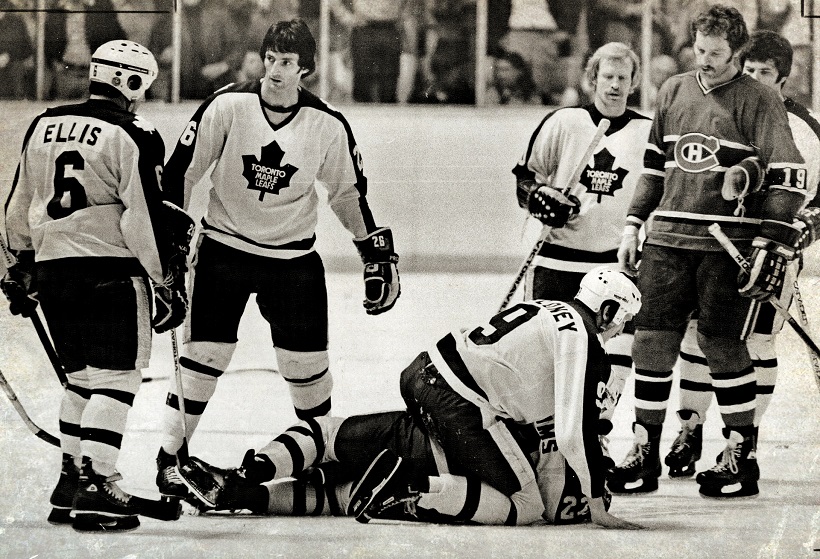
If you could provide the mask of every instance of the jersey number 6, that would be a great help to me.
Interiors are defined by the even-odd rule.
[[[56,220],[66,217],[75,211],[87,207],[87,197],[83,185],[74,177],[66,176],[66,170],[69,166],[76,170],[84,170],[85,162],[79,151],[71,150],[62,153],[55,159],[55,172],[53,180],[54,194],[47,205],[47,213],[51,218]]]

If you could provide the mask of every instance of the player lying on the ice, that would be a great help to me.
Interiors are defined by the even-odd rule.
[[[543,518],[555,524],[588,520],[606,527],[633,528],[637,526],[611,515],[606,511],[603,458],[598,439],[600,410],[606,406],[611,365],[601,344],[621,331],[624,322],[640,309],[640,293],[624,274],[602,267],[587,273],[573,302],[535,300],[516,304],[475,328],[448,333],[434,347],[422,353],[401,373],[400,388],[408,410],[340,419],[327,417],[305,420],[281,434],[258,452],[248,451],[240,468],[225,471],[192,457],[178,473],[194,494],[210,507],[288,514],[348,513],[365,522],[371,518],[417,518],[421,520],[515,525],[530,524]],[[258,484],[294,476],[297,481],[262,486]]]

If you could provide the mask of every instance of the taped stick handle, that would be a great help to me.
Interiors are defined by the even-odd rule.
[[[573,186],[579,182],[582,173],[589,159],[593,155],[595,150],[603,137],[609,128],[611,123],[610,119],[602,118],[598,125],[595,134],[582,157],[578,162],[569,181],[561,191],[565,195],[570,191]],[[513,297],[531,264],[548,237],[552,227],[544,225],[538,239],[527,257],[521,266],[512,284],[500,306],[497,312],[500,312],[506,309]]]
[[[786,308],[773,296],[765,301],[773,306],[777,313],[781,315],[815,355],[820,357],[820,349],[808,334],[790,314]],[[743,270],[748,271],[752,270],[750,264],[716,222],[709,226],[708,230]]]

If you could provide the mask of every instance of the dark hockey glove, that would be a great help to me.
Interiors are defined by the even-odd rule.
[[[182,324],[187,313],[188,301],[185,283],[184,269],[177,268],[169,271],[164,282],[154,285],[154,292],[155,312],[152,322],[152,326],[155,332],[162,333],[174,329]]]
[[[528,203],[528,210],[532,216],[538,219],[545,225],[555,228],[563,227],[571,217],[580,211],[580,202],[577,197],[570,195],[565,195],[561,192],[549,186],[542,185],[535,190],[530,197]]]
[[[783,286],[787,265],[796,255],[796,247],[800,234],[800,229],[793,225],[778,221],[770,220],[762,220],[760,234],[753,240],[752,251],[748,260],[751,268],[750,272],[743,271],[738,275],[739,290],[740,294],[758,301],[764,301],[773,296],[778,296]]]
[[[173,265],[177,267],[184,264],[183,274],[187,269],[187,256],[190,251],[190,245],[195,229],[195,224],[191,217],[181,208],[167,201],[163,201],[163,216],[169,240],[172,246],[171,259],[174,260]]]
[[[17,255],[17,263],[10,267],[5,275],[0,281],[0,287],[9,302],[9,309],[12,315],[32,316],[39,304],[31,295],[35,293],[32,280],[32,270],[34,262],[34,251],[20,251]]]
[[[392,232],[389,227],[382,227],[372,232],[365,237],[353,241],[364,263],[365,298],[363,304],[367,314],[374,315],[380,314],[389,310],[393,307],[400,294],[400,283],[397,265],[399,258],[394,249]]]

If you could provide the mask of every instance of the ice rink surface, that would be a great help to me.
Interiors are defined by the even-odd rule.
[[[588,525],[569,527],[461,527],[381,522],[363,525],[350,518],[310,517],[184,516],[176,523],[144,519],[140,530],[121,534],[87,535],[47,524],[48,496],[59,474],[60,451],[32,436],[6,401],[0,405],[0,556],[11,558],[179,558],[280,557],[289,558],[382,557],[511,558],[524,557],[587,558],[617,557],[784,558],[820,558],[820,394],[813,380],[804,346],[792,332],[786,330],[780,337],[781,373],[770,408],[761,429],[758,457],[762,473],[759,497],[746,500],[708,500],[699,496],[694,481],[662,478],[657,494],[613,499],[612,513],[646,526],[644,531],[626,532],[608,531]],[[487,319],[494,311],[511,283],[508,274],[402,274],[403,293],[393,311],[376,317],[367,317],[360,305],[362,287],[359,274],[329,274],[331,333],[330,362],[335,379],[334,414],[344,415],[399,408],[398,374],[417,353],[450,329]],[[282,378],[270,370],[276,367],[265,324],[252,302],[241,325],[240,343],[229,373],[223,376],[191,444],[191,452],[220,466],[237,466],[246,448],[258,448],[295,421]],[[173,370],[169,335],[157,336],[151,363],[144,376],[157,379],[143,384],[132,411],[121,454],[122,488],[142,496],[155,496],[154,474],[167,381]],[[12,317],[0,307],[0,326],[5,333],[0,367],[37,424],[55,434],[59,386],[27,320]],[[630,381],[615,417],[611,451],[619,461],[631,445],[632,389]],[[714,405],[707,420],[703,456],[698,469],[706,469],[724,446]],[[817,316],[819,301],[816,276],[802,278],[810,314]],[[664,454],[678,430],[677,421],[670,412],[661,447]]]
[[[460,527],[380,522],[362,525],[349,518],[310,518],[184,515],[177,523],[145,519],[138,531],[120,534],[87,535],[47,524],[48,497],[59,475],[60,452],[32,435],[3,396],[0,409],[0,558],[370,558],[631,558],[820,558],[820,398],[803,344],[788,328],[780,337],[780,378],[761,430],[758,457],[762,473],[758,498],[723,502],[699,497],[695,481],[662,479],[657,494],[614,498],[612,512],[647,528],[636,532],[607,531],[588,525],[569,527]],[[339,416],[401,408],[397,376],[413,357],[449,330],[489,319],[503,299],[533,240],[521,232],[522,215],[515,202],[511,170],[546,109],[409,108],[356,106],[343,108],[362,148],[370,184],[369,200],[379,223],[394,226],[403,292],[394,310],[376,317],[367,316],[360,305],[363,292],[359,264],[348,236],[327,212],[320,215],[319,249],[329,266],[331,366],[335,381],[333,412]],[[191,444],[192,453],[223,467],[238,465],[246,448],[259,448],[296,420],[283,381],[279,376],[265,323],[251,302],[241,326],[239,346],[228,373],[223,376]],[[156,496],[154,459],[158,449],[168,378],[173,376],[170,336],[156,336],[151,364],[132,411],[121,454],[122,488],[141,496]],[[37,424],[55,435],[61,390],[29,321],[9,315],[6,300],[0,296],[0,368]],[[5,201],[26,127],[45,104],[0,103],[0,200]],[[144,113],[159,127],[169,151],[196,104],[181,106],[149,105]],[[630,380],[615,417],[610,451],[618,462],[630,447],[633,397]],[[810,317],[820,323],[820,282],[816,247],[800,282]],[[707,469],[724,446],[715,405],[707,421],[701,470]],[[664,455],[678,431],[675,388],[661,446]]]

